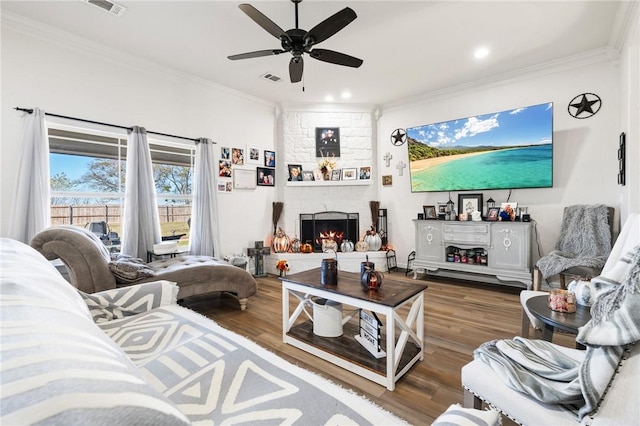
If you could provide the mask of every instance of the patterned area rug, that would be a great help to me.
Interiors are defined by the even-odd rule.
[[[170,399],[197,425],[244,424],[276,425],[287,424],[318,425],[386,425],[407,424],[403,420],[377,406],[370,401],[323,378],[290,363],[241,336],[226,330],[207,318],[182,307],[168,306],[135,316],[99,325],[127,354],[136,364],[150,383]]]

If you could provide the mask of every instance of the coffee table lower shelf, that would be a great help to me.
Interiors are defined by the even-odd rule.
[[[285,334],[285,342],[315,355],[330,362],[384,386],[387,386],[387,362],[386,357],[376,358],[353,337],[359,334],[359,328],[357,324],[350,322],[343,325],[343,335],[338,337],[321,337],[313,334],[313,324],[310,320],[294,326]],[[408,342],[401,357],[395,376],[399,378],[416,362],[421,358],[421,349],[412,342]],[[345,357],[339,354],[346,354]]]

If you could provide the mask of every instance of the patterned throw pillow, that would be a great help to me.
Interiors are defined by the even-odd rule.
[[[89,309],[94,322],[100,323],[135,315],[145,312],[158,307],[177,303],[177,296],[179,289],[176,283],[162,280],[140,284],[88,294],[78,290]]]
[[[109,264],[109,268],[111,272],[115,277],[117,284],[128,284],[143,278],[153,277],[156,273],[145,264],[130,260],[124,259],[119,260],[112,260]]]

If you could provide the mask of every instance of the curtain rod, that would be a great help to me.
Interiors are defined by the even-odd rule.
[[[45,115],[60,118],[73,120],[88,123],[102,125],[121,129],[130,130],[133,128],[124,126],[107,123],[84,119],[56,114],[45,112]],[[175,138],[197,142],[200,140],[198,139],[192,138],[151,131],[147,131],[148,134],[151,134]],[[19,107],[15,107],[15,110],[20,111],[26,112],[30,114],[33,113],[33,109],[23,108]],[[213,144],[217,143],[212,141]]]

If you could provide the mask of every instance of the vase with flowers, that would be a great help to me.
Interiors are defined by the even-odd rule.
[[[281,259],[276,262],[276,268],[279,272],[279,276],[281,277],[285,277],[286,276],[286,272],[289,271],[289,266],[286,260],[282,259]]]
[[[336,163],[335,161],[325,157],[323,157],[323,160],[318,163],[318,166],[323,176],[323,180],[330,180],[331,171],[336,168]]]

